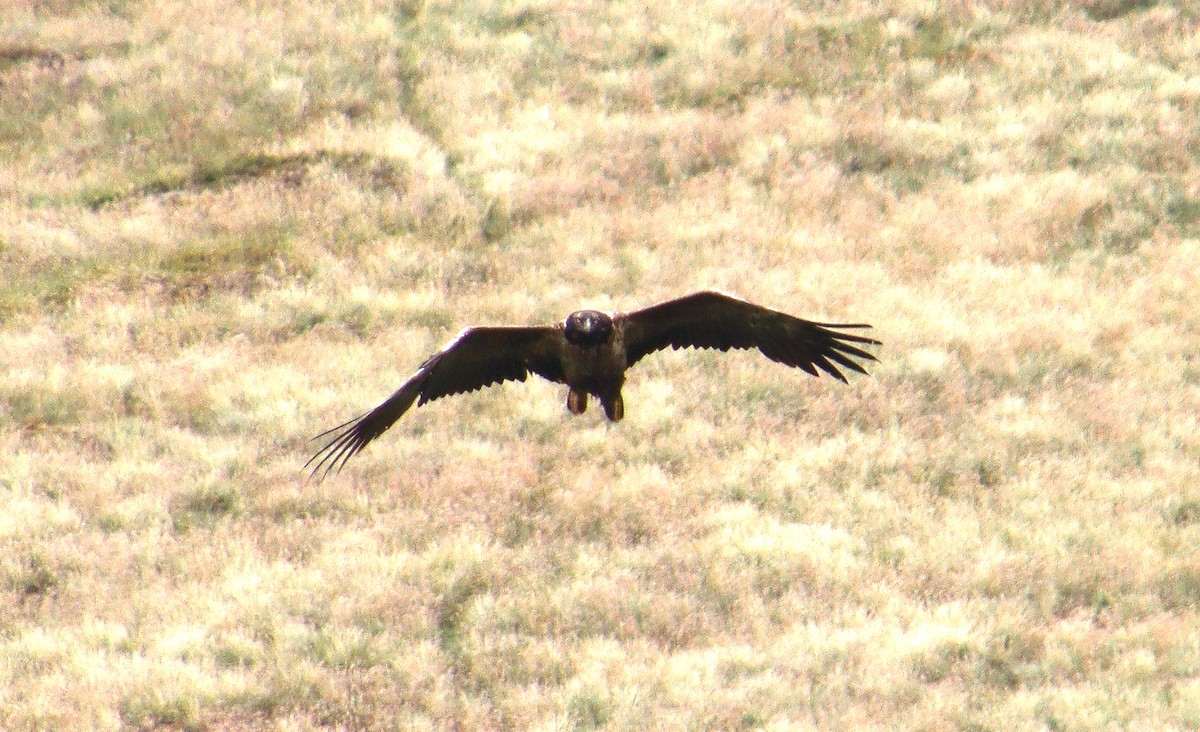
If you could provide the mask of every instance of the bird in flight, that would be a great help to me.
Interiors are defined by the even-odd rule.
[[[336,426],[313,439],[333,436],[304,466],[313,465],[312,476],[338,470],[353,456],[392,426],[409,408],[450,395],[471,392],[506,380],[524,381],[530,373],[568,386],[567,409],[576,416],[586,411],[590,394],[598,399],[608,420],[619,421],[625,416],[622,392],[626,370],[650,353],[667,348],[758,349],[768,358],[818,377],[820,370],[846,383],[839,366],[863,374],[867,373],[854,359],[875,361],[875,357],[857,345],[881,345],[878,340],[842,331],[870,328],[868,324],[839,324],[811,322],[717,291],[708,289],[631,312],[575,311],[558,324],[535,326],[473,326],[464,329],[428,359],[391,397],[365,415]]]

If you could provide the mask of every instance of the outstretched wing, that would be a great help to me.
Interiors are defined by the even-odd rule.
[[[812,322],[760,306],[719,291],[701,291],[640,310],[620,315],[624,330],[625,346],[630,367],[648,353],[667,348],[758,349],[768,358],[786,365],[800,368],[817,377],[822,370],[845,383],[846,378],[837,366],[862,373],[867,373],[854,359],[876,360],[873,355],[852,344],[879,345],[878,340],[839,331],[847,329],[870,328],[865,324],[837,324]]]
[[[415,374],[385,401],[367,414],[326,431],[313,439],[333,435],[332,439],[306,463],[305,467],[315,462],[312,475],[322,472],[322,478],[332,471],[339,470],[346,461],[387,430],[416,402],[418,406],[445,396],[472,391],[508,380],[524,381],[531,371],[551,381],[564,382],[561,358],[561,331],[554,326],[536,327],[473,327],[465,329],[422,364]]]

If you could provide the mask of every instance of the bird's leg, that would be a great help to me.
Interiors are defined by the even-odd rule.
[[[620,421],[624,415],[623,397],[619,391],[612,395],[601,399],[605,414],[608,420],[613,422]]]
[[[571,388],[568,393],[567,404],[569,411],[575,415],[583,414],[587,410],[588,398],[587,393]]]

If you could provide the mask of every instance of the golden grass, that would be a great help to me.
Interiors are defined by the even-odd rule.
[[[1200,289],[1200,24],[1187,5],[1134,0],[850,3],[258,3],[213,1],[137,4],[17,3],[0,30],[0,501],[0,727],[7,729],[1190,729],[1200,725],[1200,410],[1196,294]],[[539,381],[504,386],[416,409],[330,481],[305,482],[310,436],[377,403],[462,325],[556,320],[579,306],[631,308],[702,287],[723,287],[807,318],[872,322],[884,346],[869,378],[813,380],[747,354],[662,353],[632,371],[621,425],[566,414],[562,389]]]

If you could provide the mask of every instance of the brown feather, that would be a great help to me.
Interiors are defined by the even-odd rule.
[[[341,469],[346,461],[387,430],[416,402],[418,406],[445,396],[474,391],[506,380],[525,381],[530,371],[560,384],[564,380],[559,352],[562,340],[555,326],[525,327],[496,326],[466,328],[421,365],[417,372],[388,399],[367,414],[326,431],[313,439],[334,435],[304,466],[314,464],[311,477],[322,471],[322,477]]]
[[[769,359],[803,370],[815,376],[824,372],[842,381],[847,381],[836,365],[862,373],[867,372],[850,358],[876,361],[873,355],[851,344],[879,345],[878,340],[839,331],[868,328],[867,324],[838,324],[807,321],[782,312],[763,307],[719,291],[702,291],[618,316],[624,331],[628,360],[631,366],[649,353],[666,348],[708,348],[721,350],[758,348]]]

